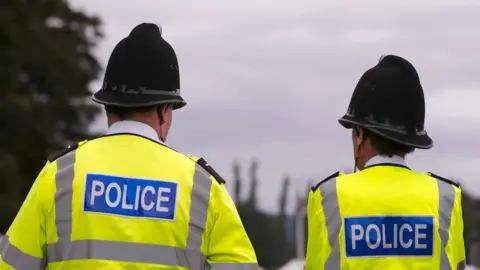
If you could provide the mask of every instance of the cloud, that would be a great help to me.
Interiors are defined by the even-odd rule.
[[[354,29],[347,32],[348,33],[344,36],[347,42],[363,43],[377,43],[387,41],[391,36],[388,32],[388,31],[376,29],[365,29],[357,28],[359,29]]]
[[[73,5],[101,16],[104,20],[106,37],[96,52],[104,67],[115,44],[129,33],[136,24],[143,22],[153,22],[162,26],[163,35],[176,50],[180,65],[183,94],[188,103],[187,107],[176,112],[169,143],[182,151],[203,156],[228,180],[231,176],[231,163],[237,158],[246,167],[251,159],[257,156],[260,160],[260,199],[262,208],[272,211],[276,210],[279,182],[286,171],[294,178],[292,197],[296,188],[304,190],[309,178],[318,181],[337,170],[353,165],[350,133],[339,126],[337,120],[345,111],[355,85],[364,71],[376,64],[381,54],[398,54],[413,62],[420,75],[427,103],[427,130],[434,140],[434,148],[427,151],[417,151],[409,160],[413,168],[423,171],[431,171],[446,177],[455,176],[464,180],[467,188],[472,189],[478,182],[474,169],[480,165],[480,123],[477,103],[480,99],[480,66],[480,37],[475,34],[480,23],[480,1],[423,1],[403,0],[393,1],[367,0],[359,2],[351,1],[240,1],[235,3],[220,1],[189,1],[188,3],[116,0],[114,5],[109,1],[74,0]],[[105,120],[102,115],[93,127],[103,129]],[[91,89],[100,87],[97,81]]]
[[[442,92],[430,100],[429,110],[430,114],[441,117],[450,116],[457,117],[461,119],[467,119],[474,122],[480,122],[480,108],[479,104],[480,98],[480,91],[477,89],[456,89]]]

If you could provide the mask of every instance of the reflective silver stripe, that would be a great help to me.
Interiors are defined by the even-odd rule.
[[[320,191],[322,198],[322,208],[325,214],[325,218],[328,234],[328,240],[332,250],[327,259],[325,263],[325,269],[334,270],[340,270],[340,265],[341,261],[340,254],[339,236],[342,223],[340,213],[338,195],[337,197],[336,177],[323,183],[320,187]]]
[[[452,217],[452,213],[454,205],[455,199],[455,191],[454,187],[450,184],[440,180],[437,180],[439,193],[439,227],[438,229],[443,248],[441,250],[440,265],[441,263],[441,270],[452,270],[448,257],[446,253],[446,247],[448,243],[449,237],[449,231]]]
[[[47,264],[46,259],[44,259],[32,256],[25,253],[10,243],[8,235],[4,235],[0,242],[0,256],[3,261],[13,268],[17,270],[36,270],[34,269],[44,270]]]
[[[201,166],[195,164],[195,170],[191,195],[191,198],[189,228],[187,239],[187,246],[186,244],[187,251],[191,254],[189,266],[193,269],[203,269],[206,262],[205,259],[200,250],[202,243],[202,238],[206,225],[208,213],[208,207],[210,199],[210,193],[212,182],[212,180],[209,173],[204,170]]]
[[[57,232],[59,242],[70,242],[72,229],[72,199],[73,191],[74,169],[76,155],[76,151],[71,151],[57,160],[57,171],[55,177],[56,188],[55,197],[55,221]]]
[[[78,240],[68,243],[57,243],[48,245],[49,263],[59,262],[68,260],[83,259],[89,259],[108,260],[139,263],[145,263],[178,266],[186,268],[190,268],[190,257],[197,256],[196,251],[188,251],[182,248],[150,244],[145,244],[125,242],[97,240]]]
[[[258,264],[254,263],[211,263],[210,265],[211,269],[218,270],[257,270],[258,268]]]
[[[200,270],[204,268],[207,259],[201,252],[202,236],[206,226],[212,181],[209,173],[196,164],[191,195],[190,217],[186,248],[148,244],[95,240],[71,241],[72,225],[72,187],[74,178],[75,150],[57,160],[56,184],[57,188],[55,195],[56,219],[57,231],[59,242],[48,245],[48,259],[50,263],[78,259],[93,259],[136,262],[177,266]]]

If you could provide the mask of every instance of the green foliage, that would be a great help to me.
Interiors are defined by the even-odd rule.
[[[479,245],[480,241],[480,211],[477,210],[480,208],[480,200],[476,199],[472,197],[467,193],[463,191],[462,198],[462,202],[464,225],[464,237],[466,249],[467,262],[472,263],[476,263],[479,268],[480,266],[480,250],[476,250],[472,253],[471,247],[475,244]],[[472,254],[475,252],[477,254]]]
[[[290,183],[290,179],[288,175],[285,175],[283,179],[282,186],[281,194],[279,203],[280,211],[280,215],[284,217],[286,215],[286,211],[288,199],[288,190]]]
[[[274,269],[283,265],[291,258],[290,254],[293,249],[286,244],[284,234],[285,236],[283,225],[284,221],[282,216],[276,215],[270,215],[253,208],[248,204],[238,204],[238,209],[246,230],[255,249],[259,264],[267,269]]]
[[[234,175],[233,179],[234,183],[234,200],[235,202],[239,202],[240,200],[241,189],[242,187],[241,183],[240,168],[240,164],[237,162],[235,162],[233,166],[233,171]]]
[[[258,176],[257,178],[258,165],[259,165],[257,160],[253,160],[251,164],[250,169],[250,177],[251,181],[250,186],[250,190],[248,202],[252,208],[255,208],[257,203],[257,196]]]
[[[57,0],[29,1],[17,0],[5,0],[0,2],[0,95],[0,158],[0,173],[2,177],[0,185],[0,203],[2,207],[0,218],[0,231],[5,232],[39,171],[46,161],[46,157],[52,152],[64,147],[69,143],[88,137],[88,127],[97,112],[98,108],[86,102],[90,94],[88,85],[98,77],[101,67],[91,51],[101,36],[99,19],[71,9],[67,1]]]
[[[280,201],[283,206],[280,207],[284,214],[276,215],[268,214],[257,209],[256,202],[258,179],[257,174],[259,162],[253,161],[250,167],[250,194],[245,202],[237,200],[237,208],[248,235],[255,249],[259,263],[263,267],[267,269],[274,269],[280,267],[293,257],[294,248],[292,243],[287,243],[286,234],[285,222],[286,224],[285,208],[287,204],[287,192],[289,180],[287,176],[282,184],[284,184],[283,191],[280,197]],[[237,163],[234,167],[234,171],[236,186],[241,185],[239,176],[241,172]]]

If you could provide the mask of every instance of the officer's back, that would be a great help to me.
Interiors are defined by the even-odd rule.
[[[308,237],[306,269],[326,269],[330,270],[351,269],[461,269],[465,266],[465,254],[463,236],[463,223],[461,205],[461,190],[457,183],[430,173],[426,174],[412,171],[407,165],[405,157],[416,149],[428,149],[433,146],[433,142],[424,129],[425,109],[423,90],[416,69],[406,60],[397,56],[390,55],[381,59],[377,65],[365,72],[359,81],[352,96],[347,114],[338,120],[344,127],[352,130],[352,140],[355,164],[361,171],[346,175],[337,172],[313,187],[309,195],[308,208]]]
[[[176,55],[173,49],[161,36],[160,28],[152,24],[141,24],[134,28],[128,37],[120,41],[113,51],[109,60],[102,89],[93,95],[93,100],[105,106],[109,128],[106,135],[89,141],[83,141],[51,156],[36,180],[15,220],[0,244],[0,269],[44,269],[47,264],[49,269],[198,269],[257,269],[255,253],[233,202],[225,188],[224,181],[204,159],[183,155],[165,144],[172,120],[172,111],[184,107],[186,103],[180,94],[179,70]]]
[[[73,182],[73,192],[65,196],[73,195],[73,204],[86,215],[78,215],[75,220],[74,232],[96,238],[130,242],[157,244],[163,246],[183,246],[187,241],[187,236],[196,237],[197,241],[201,241],[201,234],[205,229],[211,188],[213,194],[219,194],[221,186],[216,182],[212,182],[208,174],[187,157],[161,144],[153,141],[147,132],[142,134],[137,127],[133,134],[113,134],[90,141],[76,150],[75,157],[77,161],[74,168],[76,178]],[[190,214],[202,217],[205,221],[196,228],[193,223],[189,229]],[[160,261],[162,254],[170,254],[162,251],[163,247],[156,252],[154,247],[145,247]],[[129,124],[130,128],[141,123],[122,123],[124,125]],[[191,209],[191,202],[196,203],[196,209]],[[71,181],[71,179],[57,179],[57,181]],[[57,162],[57,166],[63,161],[61,157]]]
[[[56,262],[73,267],[93,269],[100,266],[106,266],[113,263],[99,260],[108,260],[157,265],[171,265],[194,269],[202,268],[205,262],[206,251],[210,246],[208,237],[216,220],[214,215],[221,213],[212,205],[217,201],[221,203],[220,197],[224,192],[222,184],[211,178],[210,174],[193,160],[167,147],[156,139],[154,130],[138,122],[122,121],[112,125],[107,136],[79,144],[77,148],[53,161],[53,166],[57,166],[56,186],[62,188],[61,192],[56,191],[55,214],[47,217],[48,229],[61,240],[65,240],[65,245],[51,246],[48,259],[51,264],[50,269],[56,269]],[[79,258],[90,259],[72,261]],[[202,256],[201,247],[205,250]]]
[[[448,239],[449,230],[453,232],[453,238],[448,242],[450,252],[457,253],[452,258],[465,258],[461,254],[462,248],[455,249],[464,245],[461,236],[463,224],[456,216],[461,214],[460,205],[453,206],[460,191],[452,184],[428,175],[410,170],[401,160],[399,156],[389,157],[376,156],[370,160],[362,171],[352,174],[336,176],[336,185],[341,215],[344,219],[344,226],[340,231],[340,243],[344,243],[343,247],[351,269],[362,269],[367,266],[373,269],[451,269],[440,267],[446,258],[440,258],[446,255],[442,242],[446,233]],[[443,223],[446,218],[446,229],[435,227],[435,221]],[[452,211],[456,220],[451,222]]]

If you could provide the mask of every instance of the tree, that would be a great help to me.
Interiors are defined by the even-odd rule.
[[[287,175],[285,175],[283,179],[282,186],[281,194],[279,203],[280,211],[280,215],[283,217],[287,216],[286,215],[286,209],[288,197],[288,193],[290,181],[290,177]]]
[[[241,165],[237,162],[234,162],[233,166],[234,182],[234,200],[236,204],[240,203],[241,185],[240,166]]]
[[[97,78],[101,69],[97,60],[91,51],[102,36],[100,29],[101,21],[96,17],[88,16],[81,12],[72,10],[67,1],[59,0],[29,1],[5,0],[0,2],[0,92],[1,96],[0,103],[0,170],[2,177],[0,196],[2,211],[0,218],[0,231],[5,232],[49,154],[62,148],[68,144],[89,137],[89,126],[99,108],[86,101],[91,94],[88,85]]]
[[[258,162],[257,160],[253,160],[250,167],[250,176],[251,180],[250,189],[250,193],[248,202],[251,206],[255,208],[256,207],[257,199],[256,201],[257,191],[258,179],[257,174],[258,166]]]
[[[265,213],[256,207],[258,178],[257,174],[259,161],[253,160],[249,169],[251,180],[250,191],[247,202],[237,202],[237,208],[243,224],[255,250],[260,265],[268,269],[276,269],[287,261],[293,257],[293,245],[286,241],[284,216],[278,215],[273,215]],[[238,163],[234,163],[233,168],[234,174],[237,175],[236,179],[240,179],[240,167]],[[285,204],[288,202],[285,197]]]
[[[480,242],[480,214],[478,210],[480,207],[480,200],[476,199],[466,192],[462,192],[462,203],[464,226],[464,239],[466,248],[467,262],[476,263],[480,267],[480,253],[477,254],[476,252],[480,252],[478,246]],[[471,249],[474,248],[474,250]]]

